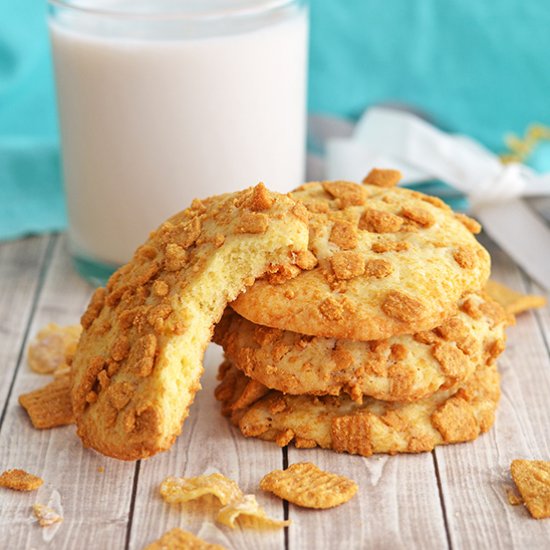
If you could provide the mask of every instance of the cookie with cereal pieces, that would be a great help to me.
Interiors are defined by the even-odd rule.
[[[422,400],[407,403],[391,402],[368,398],[359,403],[346,396],[286,395],[274,389],[255,401],[239,399],[250,383],[257,384],[227,361],[220,368],[220,382],[215,395],[223,404],[222,410],[245,437],[255,437],[285,446],[293,442],[297,449],[317,447],[364,456],[380,453],[391,454],[428,452],[436,446],[475,440],[481,434],[488,431],[493,424],[500,395],[499,375],[494,360],[480,366],[459,391],[441,390]]]
[[[262,184],[244,191],[194,201],[191,207],[170,218],[151,234],[147,242],[138,248],[131,261],[113,274],[105,288],[97,289],[81,320],[83,331],[73,361],[72,401],[79,435],[85,445],[114,458],[132,460],[144,458],[169,448],[179,434],[200,383],[204,350],[211,338],[213,326],[220,318],[226,305],[267,270],[293,272],[295,258],[307,251],[308,231],[305,207],[290,197],[271,193]]]
[[[352,340],[372,340],[433,329],[456,310],[458,301],[465,292],[482,289],[490,273],[490,256],[472,235],[480,230],[479,224],[463,214],[455,214],[442,200],[407,189],[394,186],[399,177],[399,172],[378,170],[370,174],[363,184],[341,181],[311,182],[300,187],[290,195],[303,202],[311,214],[309,251],[298,256],[297,265],[304,271],[290,281],[273,273],[258,281],[231,305],[243,317],[258,324],[309,335]]]
[[[240,316],[229,307],[214,332],[214,341],[223,346],[226,357],[236,367],[257,382],[287,394],[334,395],[347,394],[360,403],[364,395],[387,401],[416,401],[427,397],[440,389],[455,390],[470,377],[478,365],[498,356],[504,349],[505,327],[513,322],[512,316],[488,297],[478,293],[467,293],[459,302],[459,310],[435,329],[408,335],[397,335],[386,339],[370,341],[358,341],[310,336],[254,324]]]

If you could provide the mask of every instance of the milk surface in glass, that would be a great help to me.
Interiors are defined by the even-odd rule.
[[[73,254],[80,259],[115,265],[128,261],[136,247],[167,217],[189,205],[193,198],[232,191],[264,181],[271,190],[288,191],[303,181],[304,171],[307,40],[307,10],[302,1],[233,1],[119,2],[95,2],[83,4],[89,9],[69,7],[50,1],[50,29],[55,68],[62,141],[62,155],[70,225],[69,233]]]

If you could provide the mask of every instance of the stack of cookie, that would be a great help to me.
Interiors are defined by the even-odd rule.
[[[418,452],[431,450],[435,445],[473,440],[492,426],[500,392],[495,360],[504,348],[504,330],[511,318],[483,292],[490,270],[490,256],[472,235],[480,231],[479,223],[462,214],[456,214],[439,199],[398,187],[399,171],[373,170],[362,184],[347,182],[318,182],[305,184],[291,194],[310,211],[309,251],[300,253],[293,266],[275,265],[267,276],[259,280],[233,303],[216,329],[214,340],[224,347],[226,359],[220,369],[221,382],[215,394],[223,404],[223,411],[245,436],[253,436],[285,446],[293,441],[296,447],[321,447],[367,456],[376,453]]]

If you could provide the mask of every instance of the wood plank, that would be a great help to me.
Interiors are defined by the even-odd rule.
[[[83,448],[73,426],[42,431],[33,429],[25,413],[18,405],[17,399],[20,394],[44,385],[50,378],[33,373],[24,363],[19,369],[0,438],[0,464],[2,468],[23,468],[44,478],[45,484],[36,493],[26,494],[4,491],[0,494],[2,513],[0,519],[0,530],[3,548],[44,548],[44,531],[31,520],[31,507],[34,502],[47,503],[53,491],[60,492],[65,518],[50,544],[57,549],[90,548],[123,548],[126,540],[126,527],[130,504],[135,465],[106,458]],[[52,262],[46,277],[30,329],[31,336],[50,321],[65,324],[77,323],[92,290],[71,268],[64,239],[59,239],[53,252]],[[104,474],[97,471],[100,466],[105,468]],[[14,314],[19,315],[20,311],[13,309]]]
[[[141,462],[140,472],[132,522],[130,548],[138,550],[173,527],[180,527],[191,531],[209,542],[220,544],[230,550],[248,550],[252,548],[271,549],[284,549],[284,529],[274,529],[258,531],[242,528],[232,529],[214,523],[216,506],[208,503],[197,501],[179,507],[164,503],[157,489],[166,476],[190,477],[207,473],[220,472],[237,482],[244,492],[256,494],[259,502],[271,517],[283,520],[283,506],[281,501],[264,494],[258,489],[259,481],[266,472],[282,467],[282,451],[274,445],[254,439],[246,439],[221,416],[219,403],[214,400],[215,378],[218,366],[221,361],[221,350],[212,344],[208,349],[205,360],[205,374],[202,381],[203,390],[198,393],[181,435],[170,451]]]
[[[547,403],[550,393],[550,360],[533,312],[528,312],[518,317],[517,325],[508,329],[508,346],[499,363],[502,379],[502,397],[495,426],[490,432],[472,443],[437,449],[436,453],[452,545],[455,548],[490,548],[495,549],[524,548],[537,549],[548,548],[550,537],[550,522],[533,520],[523,506],[512,507],[507,501],[506,489],[513,486],[509,472],[510,463],[514,458],[550,459],[550,408]],[[525,291],[524,281],[519,271],[504,253],[492,250],[494,278],[514,288]]]
[[[46,236],[25,239],[1,244],[0,249],[0,395],[0,412],[4,405],[18,362],[33,306],[43,264],[50,237]]]
[[[327,511],[308,510],[289,504],[289,517],[295,522],[289,529],[289,550],[329,548],[363,549],[368,548],[407,548],[440,549],[447,548],[447,539],[434,467],[432,453],[393,456],[377,455],[367,458],[336,453],[319,449],[296,449],[290,446],[288,450],[289,463],[310,461],[325,470],[345,475],[357,482],[359,486],[358,494],[348,503]]]

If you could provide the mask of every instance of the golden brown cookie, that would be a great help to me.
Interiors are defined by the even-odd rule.
[[[71,388],[71,379],[69,375],[65,375],[57,378],[52,382],[43,387],[26,394],[19,395],[19,403],[27,412],[35,429],[47,429],[74,423],[74,418],[70,392]]]
[[[477,293],[469,293],[459,301],[459,310],[435,329],[411,335],[399,335],[386,339],[367,342],[308,336],[254,324],[240,316],[229,308],[215,330],[214,341],[223,346],[226,356],[237,368],[256,381],[268,387],[289,394],[338,395],[344,392],[359,401],[366,395],[388,401],[413,401],[424,398],[441,389],[457,389],[474,371],[476,366],[496,357],[504,348],[504,329],[511,317],[497,304]]]
[[[220,369],[221,383],[216,392],[216,397],[224,402],[226,413],[245,436],[274,441],[283,447],[293,441],[298,449],[318,446],[340,452],[369,456],[375,453],[414,453],[432,450],[435,446],[474,440],[492,426],[500,395],[499,376],[495,363],[488,365],[480,365],[464,386],[455,393],[442,390],[430,397],[413,403],[393,403],[367,398],[360,404],[347,397],[289,396],[273,389],[260,399],[241,408],[235,406],[239,396],[235,394],[245,385],[242,379],[251,380],[226,361]]]
[[[307,250],[307,211],[290,197],[269,193],[262,184],[244,191],[195,201],[191,207],[164,222],[135,253],[133,259],[111,277],[106,287],[97,290],[81,320],[83,331],[72,365],[73,376],[72,399],[78,432],[84,444],[112,457],[129,460],[147,457],[170,447],[179,433],[200,383],[204,350],[211,337],[213,325],[219,320],[226,305],[267,270],[292,271],[297,254]]]
[[[482,289],[490,272],[490,257],[471,233],[480,228],[464,215],[458,216],[440,200],[408,189],[347,182],[316,182],[303,185],[290,195],[302,201],[311,214],[309,253],[296,258],[298,266],[305,270],[292,280],[286,280],[270,275],[258,281],[231,305],[240,315],[255,323],[309,335],[356,340],[371,340],[432,329],[453,313],[460,298],[465,292]]]

